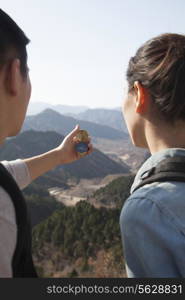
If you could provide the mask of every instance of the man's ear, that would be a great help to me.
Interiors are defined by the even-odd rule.
[[[20,60],[18,58],[14,58],[16,59],[13,59],[9,66],[9,68],[7,70],[6,82],[6,86],[8,93],[9,93],[13,96],[16,96],[19,91],[22,77],[21,79],[20,64]]]
[[[134,88],[136,96],[136,111],[137,113],[141,113],[141,114],[145,112],[146,110],[148,99],[148,94],[146,90],[142,85],[142,84],[137,81],[134,84]]]

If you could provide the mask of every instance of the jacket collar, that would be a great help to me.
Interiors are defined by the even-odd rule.
[[[163,150],[162,150],[151,155],[144,163],[140,168],[137,173],[136,175],[133,183],[130,190],[130,194],[132,194],[134,189],[137,187],[148,173],[151,168],[154,167],[160,162],[166,158],[170,157],[179,156],[185,156],[185,149],[183,148],[168,148]]]

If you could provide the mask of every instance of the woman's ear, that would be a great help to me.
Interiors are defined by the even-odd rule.
[[[17,58],[16,58],[12,60],[7,69],[6,83],[6,87],[8,92],[9,93],[13,96],[17,96],[17,95],[19,92],[21,85],[22,77],[20,69],[20,60]]]
[[[137,81],[134,83],[134,87],[136,98],[136,112],[141,114],[145,112],[146,110],[148,99],[148,94],[145,88],[145,87],[141,86],[143,85]]]

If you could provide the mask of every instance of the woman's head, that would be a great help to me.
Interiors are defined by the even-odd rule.
[[[158,36],[148,41],[138,49],[135,56],[130,59],[127,71],[128,91],[128,97],[124,105],[123,109],[128,128],[132,131],[134,124],[133,120],[128,125],[130,117],[127,119],[127,113],[129,105],[128,101],[132,101],[132,98],[137,95],[144,97],[145,107],[147,101],[149,105],[150,116],[152,116],[152,111],[158,114],[154,116],[172,126],[177,121],[181,120],[185,121],[185,35],[166,33]],[[142,110],[142,114],[135,116],[135,120],[138,126],[142,126],[142,122],[141,118],[146,117]],[[133,103],[130,103],[133,109]],[[136,112],[140,112],[139,108]]]
[[[163,34],[148,41],[141,47],[137,51],[135,56],[131,58],[129,64],[127,72],[127,77],[129,88],[129,92],[132,92],[134,86],[134,82],[137,81],[141,83],[144,87],[148,89],[152,101],[156,106],[163,117],[168,121],[174,121],[180,119],[185,119],[185,36],[177,34]]]

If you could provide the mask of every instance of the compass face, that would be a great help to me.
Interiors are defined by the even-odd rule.
[[[88,150],[88,145],[86,143],[82,142],[78,143],[75,145],[75,147],[76,151],[80,153],[86,153]]]

